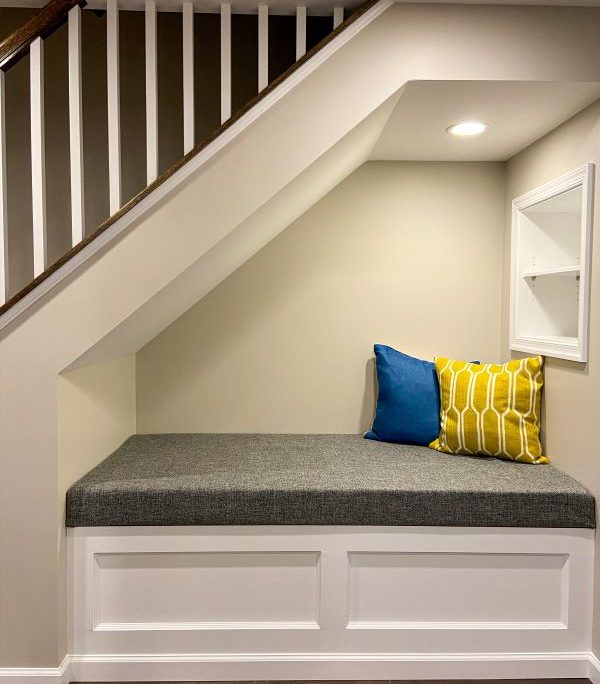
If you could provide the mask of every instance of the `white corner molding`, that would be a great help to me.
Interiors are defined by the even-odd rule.
[[[82,268],[86,263],[120,235],[131,225],[151,211],[153,207],[174,191],[201,167],[218,154],[230,143],[241,135],[246,129],[267,112],[373,21],[393,5],[395,0],[380,0],[338,35],[315,55],[269,93],[255,106],[233,124],[163,183],[95,239],[48,277],[37,287],[17,302],[0,317],[0,332],[17,319],[30,307],[72,274]]]
[[[593,684],[600,684],[600,660],[593,652],[589,654],[589,666],[588,677]]]
[[[588,357],[592,223],[593,222],[594,164],[588,163],[528,192],[512,201],[510,321],[510,350],[534,354],[540,354],[578,362],[586,362]]]

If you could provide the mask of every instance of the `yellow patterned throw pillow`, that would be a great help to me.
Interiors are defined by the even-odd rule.
[[[435,358],[435,366],[440,385],[441,405],[441,424],[439,438],[430,443],[430,447],[442,452],[456,454],[477,454],[533,464],[549,463],[542,453],[540,438],[540,413],[543,382],[543,359],[539,356],[511,361],[503,365],[489,364],[476,364],[444,358]]]

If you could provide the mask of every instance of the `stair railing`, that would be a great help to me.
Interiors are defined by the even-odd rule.
[[[86,0],[51,0],[19,29],[6,38],[0,45],[0,305],[4,303],[8,294],[8,215],[5,105],[6,101],[5,73],[28,53],[30,58],[30,105],[33,237],[33,260],[34,278],[42,273],[47,266],[44,104],[44,85],[43,54],[44,40],[68,20],[69,26],[69,107],[72,227],[73,245],[83,239],[84,228],[82,119],[81,106],[81,74],[80,17],[81,7],[86,6]]]
[[[194,37],[193,24],[195,8],[192,0],[182,0],[183,136],[185,157],[159,177],[158,148],[157,17],[157,0],[145,0],[144,9],[145,38],[146,143],[146,189],[123,205],[121,190],[121,151],[119,61],[119,0],[106,0],[107,92],[108,122],[108,180],[110,217],[93,233],[86,235],[85,224],[83,126],[82,107],[81,14],[87,0],[51,0],[31,20],[0,43],[0,316],[27,294],[125,211],[172,173],[192,153],[208,142],[196,146],[194,124]],[[8,213],[5,102],[5,74],[16,62],[29,54],[33,257],[33,277],[30,284],[10,298],[8,272]],[[48,264],[46,204],[46,181],[44,111],[44,39],[65,23],[68,22],[68,101],[71,223],[71,250],[54,264]],[[253,100],[239,112],[232,114],[231,71],[231,4],[223,3],[219,5],[220,23],[220,75],[221,127],[211,136],[212,140],[235,118],[257,102]],[[257,3],[258,59],[258,98],[291,72],[298,62],[273,83],[269,84],[269,6]],[[296,60],[304,61],[307,51],[307,11],[304,5],[296,8]],[[332,35],[343,29],[344,7],[332,7]],[[347,23],[351,21],[376,0],[370,0]]]

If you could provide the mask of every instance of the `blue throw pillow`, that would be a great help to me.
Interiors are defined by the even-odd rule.
[[[440,401],[439,386],[434,363],[414,358],[385,345],[376,344],[374,347],[379,390],[375,417],[371,431],[365,433],[364,438],[382,441],[419,445],[427,445],[439,436],[440,426]]]

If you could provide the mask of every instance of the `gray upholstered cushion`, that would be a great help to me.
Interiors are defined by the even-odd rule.
[[[446,455],[425,448],[373,442],[356,435],[168,434],[133,436],[103,462],[71,487],[67,495],[67,526],[162,525],[384,525],[534,527],[590,528],[595,526],[594,498],[583,486],[554,467],[527,465],[485,458]]]

